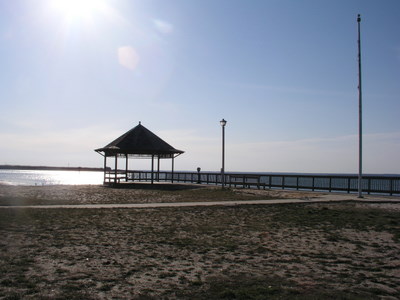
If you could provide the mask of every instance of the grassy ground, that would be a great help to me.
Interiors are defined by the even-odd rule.
[[[194,299],[394,299],[400,298],[400,204],[362,204],[347,202],[326,204],[297,204],[225,207],[198,207],[141,209],[0,209],[0,299],[166,299],[171,298]]]
[[[181,202],[200,201],[250,200],[287,198],[314,197],[318,194],[313,193],[290,191],[257,190],[241,189],[222,189],[215,186],[194,185],[176,184],[178,185],[164,184],[157,184],[153,186],[144,184],[135,184],[133,188],[107,188],[99,185],[75,186],[12,186],[0,185],[0,205],[44,205],[67,204],[86,204],[137,203]]]

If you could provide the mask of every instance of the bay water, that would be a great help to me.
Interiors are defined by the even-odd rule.
[[[103,172],[93,171],[64,171],[42,170],[12,170],[2,169],[0,172],[0,184],[7,185],[25,185],[29,186],[59,185],[72,185],[103,184]]]

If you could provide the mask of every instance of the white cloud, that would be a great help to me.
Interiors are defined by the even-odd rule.
[[[294,172],[317,173],[358,173],[358,135],[345,136],[287,141],[258,142],[250,143],[237,143],[227,142],[226,147],[226,171],[257,172]],[[164,135],[172,145],[187,152],[177,160],[181,169],[194,170],[199,166],[204,170],[218,171],[221,166],[221,142],[219,138],[212,138],[197,136],[195,131],[186,130],[173,132]],[[400,133],[383,133],[379,134],[367,134],[363,136],[364,143],[363,148],[363,173],[400,173],[400,161],[397,157],[400,152]],[[175,141],[177,145],[170,142]]]
[[[172,24],[169,23],[159,19],[154,19],[152,20],[155,27],[158,31],[164,34],[168,34],[172,33],[174,28]]]
[[[243,143],[226,142],[226,171],[261,172],[293,172],[316,173],[358,173],[358,135],[336,137],[283,141]],[[92,166],[103,167],[103,158],[92,150],[104,146],[122,134],[122,130],[103,126],[94,126],[85,128],[56,131],[38,132],[34,135],[23,133],[0,133],[0,138],[3,142],[0,148],[1,163],[41,165],[80,166]],[[156,131],[154,133],[176,148],[186,152],[175,160],[175,170],[182,170],[195,171],[197,167],[201,167],[203,171],[218,171],[221,167],[221,141],[219,136],[204,136],[194,129]],[[400,151],[400,132],[392,133],[364,134],[363,169],[364,173],[400,173],[400,161],[397,156]],[[133,169],[149,169],[151,165],[148,160],[132,160],[129,165]],[[170,170],[171,165],[170,161],[161,161],[161,169]]]
[[[101,162],[100,156],[93,151],[95,148],[99,148],[110,142],[117,137],[119,133],[109,128],[98,126],[89,127],[87,128],[62,130],[54,131],[50,130],[44,131],[38,131],[29,134],[23,133],[0,133],[0,139],[5,141],[0,148],[0,157],[2,157],[1,163],[13,164],[44,165],[52,165],[65,166],[69,164],[76,166],[101,166]]]
[[[292,141],[283,141],[267,142],[232,145],[228,153],[228,163],[231,163],[235,169],[242,171],[277,172],[352,172],[354,165],[352,162],[355,156],[354,147],[355,144],[350,137],[341,137],[334,139],[311,139]]]
[[[355,92],[342,91],[330,90],[317,89],[309,87],[285,86],[278,86],[261,84],[245,83],[230,83],[227,85],[233,85],[237,87],[245,88],[246,89],[250,89],[270,91],[281,93],[287,93],[301,95],[335,96],[339,97],[352,96]]]
[[[364,159],[365,170],[370,173],[387,173],[400,174],[400,161],[399,157],[400,149],[400,132],[394,132],[392,133],[384,133],[370,134],[365,136],[363,142],[364,146],[363,147]]]
[[[250,171],[291,172],[332,173],[358,173],[358,136],[355,135],[329,138],[311,139],[292,141],[263,142],[259,143],[236,144],[228,145],[227,150],[228,165],[231,164],[230,170]],[[400,162],[397,158],[398,153],[400,153],[400,133],[383,133],[381,134],[372,134],[363,136],[364,143],[363,148],[363,167],[364,173],[400,173]]]
[[[180,130],[168,130],[156,132],[159,136],[174,147],[181,150],[185,151],[185,153],[175,160],[177,169],[193,171],[200,167],[204,170],[213,171],[218,170],[220,162],[219,160],[220,156],[220,140],[216,138],[212,137],[199,135],[199,134],[196,130],[186,129]]]

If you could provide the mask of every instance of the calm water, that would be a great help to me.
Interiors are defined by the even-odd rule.
[[[0,170],[0,184],[15,185],[27,185],[31,186],[40,185],[74,185],[97,184],[103,184],[103,172],[85,171],[63,171],[19,170]]]

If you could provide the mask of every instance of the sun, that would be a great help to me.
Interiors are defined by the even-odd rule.
[[[70,18],[84,18],[89,17],[93,14],[100,11],[104,8],[104,4],[103,0],[52,0],[52,4],[53,4],[55,9],[56,9]]]

